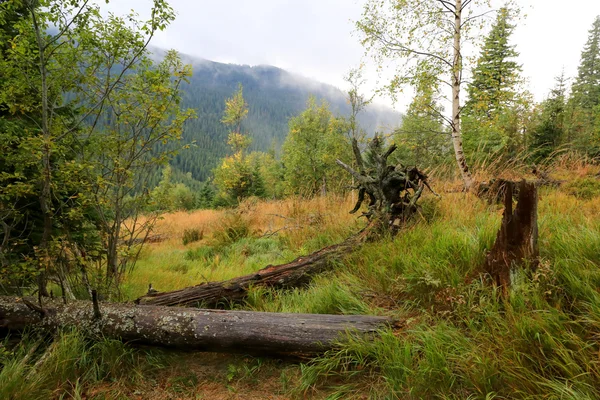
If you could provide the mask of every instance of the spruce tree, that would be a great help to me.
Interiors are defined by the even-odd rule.
[[[600,15],[595,20],[589,33],[588,39],[581,54],[581,60],[578,70],[578,74],[572,88],[573,95],[573,99],[579,107],[585,110],[591,110],[600,104]]]
[[[522,95],[518,89],[521,82],[521,66],[515,61],[519,54],[516,50],[514,45],[510,44],[510,39],[515,27],[511,22],[514,14],[509,8],[501,8],[489,34],[485,39],[479,58],[472,72],[472,82],[467,86],[468,99],[463,110],[465,145],[467,151],[471,153],[477,149],[487,152],[513,149],[517,146],[519,126],[521,122],[526,97]]]
[[[572,95],[568,102],[567,139],[576,150],[595,156],[600,154],[600,128],[597,122],[600,121],[600,15],[595,20],[589,33],[588,39],[582,52],[578,73],[572,88]]]
[[[496,21],[485,41],[479,58],[473,72],[473,80],[468,86],[467,91],[469,96],[466,106],[470,113],[491,117],[503,108],[511,104],[515,97],[515,89],[520,81],[521,66],[514,60],[520,55],[515,49],[515,45],[510,45],[509,40],[516,26],[510,23],[511,13],[509,9],[503,7],[498,13]]]
[[[540,106],[540,112],[537,119],[535,127],[532,132],[530,144],[530,148],[536,155],[538,159],[546,158],[557,148],[564,136],[566,101],[566,80],[563,72],[556,79],[555,87],[551,91],[549,96]]]

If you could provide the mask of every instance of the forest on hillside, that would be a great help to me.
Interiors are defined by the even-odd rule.
[[[365,0],[355,27],[367,61],[395,72],[377,93],[395,97],[415,92],[403,117],[374,105],[374,95],[366,93],[363,67],[349,69],[346,92],[272,68],[226,65],[150,48],[153,38],[175,21],[176,11],[164,0],[154,0],[147,21],[134,11],[126,15],[107,14],[100,4],[75,0],[0,0],[0,397],[15,399],[58,398],[149,398],[153,387],[164,398],[243,395],[288,398],[597,398],[600,394],[599,352],[600,306],[600,224],[600,15],[594,18],[581,51],[577,75],[569,78],[557,67],[555,83],[541,103],[529,92],[513,34],[524,17],[516,2],[500,3],[476,0],[426,0],[417,3]],[[195,370],[211,363],[177,350],[244,354],[214,359],[209,372]],[[259,382],[259,394],[249,387]]]

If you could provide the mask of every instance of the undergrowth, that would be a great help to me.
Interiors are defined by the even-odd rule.
[[[273,312],[388,315],[397,319],[400,325],[369,338],[346,335],[336,348],[308,362],[280,367],[271,390],[286,397],[412,399],[600,399],[600,198],[594,169],[586,169],[587,173],[559,188],[540,188],[539,225],[540,264],[536,270],[523,269],[513,275],[509,296],[504,298],[481,276],[481,267],[495,239],[503,209],[465,193],[443,193],[441,200],[429,194],[424,199],[420,217],[394,237],[385,237],[356,249],[305,287],[291,290],[252,288],[246,302],[233,307],[249,310]],[[252,272],[271,264],[281,263],[344,239],[363,225],[347,214],[353,199],[324,199],[305,201],[291,199],[286,202],[252,203],[221,219],[211,213],[215,223],[210,226],[192,218],[194,226],[202,226],[206,233],[202,239],[182,247],[180,238],[145,249],[136,271],[126,280],[131,298],[146,288],[149,280],[160,290],[170,290],[210,280],[222,280]],[[105,339],[93,344],[75,332],[63,334],[60,344],[29,340],[29,345],[19,346],[9,352],[0,350],[3,366],[0,375],[0,398],[44,398],[63,391],[73,398],[98,383],[115,380],[105,398],[118,398],[140,379],[146,380],[160,370],[163,360]],[[223,385],[233,393],[240,385],[262,383],[266,369],[261,359],[227,364]],[[182,385],[198,386],[189,370],[181,378]],[[126,370],[127,383],[118,377]]]

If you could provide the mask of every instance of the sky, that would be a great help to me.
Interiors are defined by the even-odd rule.
[[[365,57],[354,24],[360,17],[364,0],[172,0],[168,3],[177,11],[177,18],[166,30],[156,35],[152,45],[219,62],[255,65],[262,64],[273,65],[345,89],[346,85],[343,78],[349,70],[365,62],[367,67],[365,92],[373,92],[377,86],[378,76],[370,59]],[[544,100],[554,83],[554,79],[564,67],[566,77],[576,76],[581,52],[595,16],[600,15],[600,0],[516,0],[526,15],[519,23],[513,37],[529,90],[533,93],[536,101]],[[152,4],[152,0],[113,0],[107,7],[102,0],[102,7],[121,14],[133,9],[144,17]],[[407,92],[394,106],[401,112],[410,101],[411,93]],[[391,105],[391,99],[379,98],[377,102]]]

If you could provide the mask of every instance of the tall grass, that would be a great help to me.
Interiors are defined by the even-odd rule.
[[[425,195],[420,218],[397,235],[366,244],[339,260],[332,271],[318,276],[307,287],[291,290],[251,289],[247,301],[234,307],[256,311],[389,315],[401,321],[399,328],[385,330],[376,338],[355,337],[349,332],[334,350],[300,366],[287,366],[280,379],[291,397],[446,399],[600,399],[600,197],[595,189],[598,167],[567,153],[543,168],[556,171],[553,177],[572,181],[558,188],[540,188],[539,223],[540,266],[534,271],[522,270],[513,275],[509,297],[503,297],[481,277],[481,267],[500,225],[502,207],[488,204],[471,195],[455,191],[461,185],[451,181],[441,182],[442,199]],[[167,216],[159,223],[171,237],[165,242],[148,245],[135,271],[126,279],[126,291],[131,299],[144,293],[150,281],[158,290],[170,290],[211,280],[222,280],[255,271],[269,264],[281,263],[343,239],[365,224],[346,212],[352,208],[354,199],[329,197],[306,200],[296,198],[280,201],[243,203],[236,212],[216,211]],[[134,377],[154,364],[142,362],[127,350],[101,350],[119,344],[102,340],[96,349],[73,332],[64,346],[41,344],[24,346],[7,358],[0,374],[0,396],[47,396],[60,388],[73,395],[90,383],[113,378],[117,370],[128,370]],[[203,239],[183,246],[181,239],[185,229],[199,229],[205,233]],[[231,376],[260,375],[264,369],[234,365]],[[481,179],[503,171],[501,164],[480,159],[494,171],[480,174]],[[115,370],[91,361],[104,351],[105,362],[117,365]],[[434,183],[442,171],[431,173]],[[51,360],[74,360],[66,365]]]
[[[445,199],[441,201],[442,216],[429,225],[418,225],[392,240],[367,246],[351,258],[353,269],[346,268],[344,273],[357,276],[362,284],[380,295],[395,298],[393,314],[408,322],[402,330],[384,332],[377,340],[350,337],[334,350],[302,367],[302,382],[296,390],[307,394],[316,387],[329,387],[343,397],[349,397],[360,388],[364,391],[371,383],[370,396],[376,398],[504,398],[591,399],[600,398],[600,291],[600,221],[597,217],[598,196],[587,201],[557,190],[542,190],[540,207],[540,244],[542,263],[535,272],[523,271],[515,275],[509,297],[504,299],[477,274],[485,252],[493,242],[499,219],[499,209],[486,206],[466,195],[460,201]]]
[[[60,332],[51,339],[32,333],[24,337],[17,346],[4,353],[0,362],[0,399],[33,400],[59,398],[72,398],[76,399],[87,398],[85,391],[96,385],[98,389],[96,398],[117,398],[122,397],[143,378],[163,368],[163,359],[150,352],[136,351],[118,340],[103,338],[88,339],[77,330]],[[102,383],[111,383],[109,388]]]

